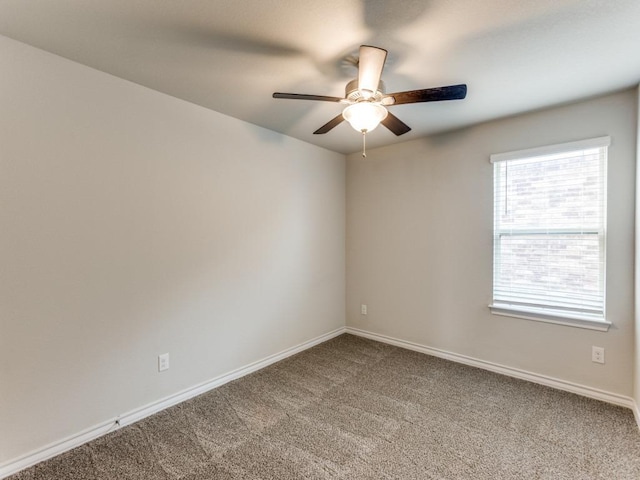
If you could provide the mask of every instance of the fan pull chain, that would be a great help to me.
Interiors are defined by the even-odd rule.
[[[362,157],[366,158],[366,130],[362,130],[363,146],[363,148]]]

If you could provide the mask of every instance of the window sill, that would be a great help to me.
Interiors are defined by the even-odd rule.
[[[542,309],[519,307],[509,305],[493,304],[489,306],[492,314],[548,323],[587,329],[606,332],[612,324],[606,320],[586,315],[574,315],[561,312],[550,312]]]

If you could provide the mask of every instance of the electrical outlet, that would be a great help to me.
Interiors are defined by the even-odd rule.
[[[367,315],[367,306],[366,304],[362,304],[361,307],[361,315]]]
[[[169,369],[169,353],[165,353],[158,356],[158,371],[161,372]]]
[[[600,347],[592,346],[592,362],[604,364],[605,362],[605,351],[603,347]]]

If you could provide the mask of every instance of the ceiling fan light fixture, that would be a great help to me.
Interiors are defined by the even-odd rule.
[[[345,98],[330,96],[277,92],[273,93],[274,98],[335,102],[349,105],[339,114],[312,133],[317,134],[326,134],[344,121],[348,121],[355,130],[362,133],[363,145],[363,156],[366,156],[364,152],[366,133],[372,131],[381,123],[390,131],[397,136],[406,134],[412,129],[385,108],[396,105],[464,99],[467,93],[467,84],[460,84],[440,87],[398,92],[387,94],[381,76],[387,56],[387,50],[369,45],[361,45],[357,62],[358,77],[348,82],[345,87]]]
[[[379,104],[365,101],[363,101],[351,105],[345,108],[342,114],[343,116],[356,131],[363,133],[369,132],[375,129],[387,116],[388,112],[386,108]]]

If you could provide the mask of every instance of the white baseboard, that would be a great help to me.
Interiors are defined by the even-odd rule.
[[[24,469],[70,450],[124,426],[131,424],[158,412],[258,370],[333,338],[346,332],[345,326],[337,329],[295,346],[219,376],[152,403],[130,411],[70,436],[64,439],[57,441],[0,465],[0,479],[5,478]]]
[[[632,411],[633,409],[634,416],[639,429],[640,429],[640,409],[638,404],[635,400],[633,403]]]
[[[640,413],[634,400],[629,397],[574,383],[567,381],[479,359],[395,338],[347,326],[346,332],[352,334],[441,358],[516,378],[558,389],[632,409],[640,427]]]

